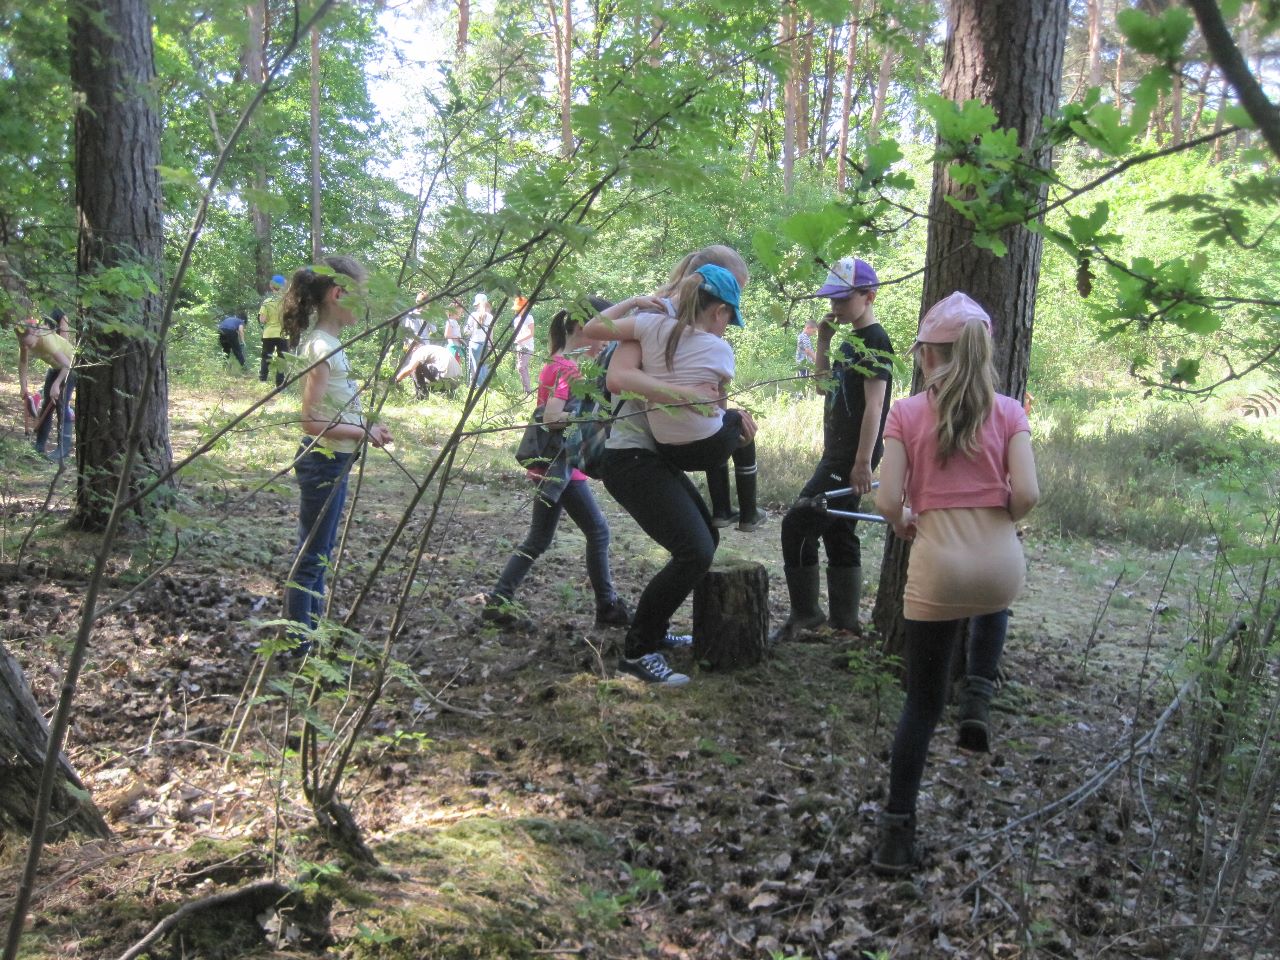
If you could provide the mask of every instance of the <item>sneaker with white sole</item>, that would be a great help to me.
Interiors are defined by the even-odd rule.
[[[670,686],[682,686],[688,683],[690,678],[671,669],[661,653],[651,653],[632,659],[620,656],[617,667],[619,672],[636,678],[650,684]]]
[[[660,643],[664,649],[673,650],[683,650],[690,649],[693,645],[693,637],[689,634],[680,634],[666,633]]]

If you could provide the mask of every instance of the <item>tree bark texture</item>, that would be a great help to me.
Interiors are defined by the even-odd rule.
[[[260,86],[266,79],[265,55],[267,10],[266,0],[251,0],[246,5],[247,38],[242,53],[242,66],[249,83]],[[269,288],[270,279],[273,274],[272,263],[273,258],[270,215],[253,199],[247,204],[254,238],[255,284],[259,293],[265,295]],[[251,186],[260,193],[265,193],[268,185],[265,165],[260,158],[254,165]],[[263,148],[263,137],[255,132],[251,138],[251,148],[259,157]]]
[[[1069,17],[1068,0],[955,0],[950,5],[941,94],[957,103],[975,99],[995,109],[999,125],[1017,131],[1018,141],[1026,150],[1040,137],[1043,118],[1055,109],[1060,93],[1066,29]],[[998,392],[1021,399],[1025,391],[1042,246],[1041,238],[1020,225],[1000,235],[1009,250],[1003,258],[972,244],[972,226],[943,199],[960,190],[944,168],[934,168],[921,312],[955,290],[963,290],[985,307],[993,319]],[[889,531],[873,618],[890,652],[901,652],[903,639],[902,601],[910,549]],[[1030,162],[1047,170],[1051,159],[1046,148],[1029,157]],[[921,388],[917,372],[911,392]]]
[[[793,4],[788,3],[780,20],[780,42],[787,50],[788,71],[783,83],[783,154],[782,158],[785,194],[791,195],[794,185],[794,172],[797,153],[797,86],[798,58],[795,31],[797,21]]]
[[[768,597],[768,573],[762,565],[749,561],[718,562],[695,587],[693,599],[693,652],[696,659],[709,665],[712,669],[725,670],[754,665],[763,660],[769,624]]]
[[[139,266],[161,287],[163,246],[161,192],[158,173],[161,127],[157,110],[150,13],[147,0],[90,0],[70,6],[71,77],[79,102],[75,117],[75,174],[79,226],[77,268],[82,284],[107,269]],[[105,527],[117,489],[120,467],[132,422],[142,417],[136,470],[128,489],[136,489],[147,476],[168,471],[171,461],[168,427],[167,376],[164,346],[152,342],[160,324],[162,303],[158,293],[135,298],[113,297],[84,318],[82,343],[78,352],[77,421],[78,485],[73,525],[86,529]],[[109,329],[102,321],[131,324],[132,330]],[[142,395],[149,367],[155,366],[148,396]]]
[[[34,811],[48,739],[48,726],[30,691],[20,664],[0,645],[0,833],[13,832],[29,837],[34,820]],[[63,755],[52,799],[49,838],[56,840],[74,832],[96,837],[107,837],[111,832],[91,800],[79,798],[74,791],[84,791],[83,784]]]
[[[319,136],[320,92],[320,34],[318,24],[312,27],[310,41],[310,184],[311,206],[311,256],[313,262],[318,262],[323,254],[322,227],[320,151]]]
[[[846,53],[846,62],[842,85],[842,94],[837,161],[836,187],[838,192],[844,192],[847,188],[847,164],[852,106],[852,84],[856,60],[857,44],[860,21],[860,0],[854,0],[852,13],[849,22],[849,36]]]

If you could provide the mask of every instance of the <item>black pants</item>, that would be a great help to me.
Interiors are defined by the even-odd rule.
[[[817,543],[820,538],[825,546],[828,564],[833,567],[861,567],[860,541],[855,531],[856,521],[841,517],[835,517],[813,510],[800,510],[792,508],[782,521],[781,542],[785,567],[815,566],[819,561]],[[812,477],[798,495],[805,498],[848,486],[852,463],[823,458],[819,463]],[[851,496],[834,504],[838,509],[858,512],[860,498]]]
[[[889,796],[886,809],[889,813],[906,814],[914,812],[931,739],[946,703],[952,653],[962,620],[938,621],[905,620],[907,695],[896,733],[892,750]],[[1008,610],[971,617],[967,650],[966,673],[994,681],[1007,630]]]
[[[288,341],[284,338],[262,338],[259,378],[261,382],[267,382],[272,356],[283,357],[288,350]],[[285,379],[283,370],[278,370],[275,377],[275,382],[277,387],[281,386]]]
[[[624,655],[632,658],[659,651],[671,618],[711,566],[718,543],[718,533],[711,523],[710,512],[695,486],[682,471],[654,452],[639,450],[607,450],[601,468],[606,489],[650,538],[670,553],[670,560],[651,580],[642,593],[625,640]]]
[[[219,331],[219,342],[224,355],[234,355],[243,369],[247,366],[242,343],[237,332],[231,331]]]

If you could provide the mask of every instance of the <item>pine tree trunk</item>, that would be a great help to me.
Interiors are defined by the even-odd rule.
[[[881,51],[882,56],[872,108],[872,112],[867,136],[868,142],[873,142],[878,139],[879,129],[887,106],[887,92],[892,76],[895,55],[893,50],[886,44]]]
[[[695,587],[693,599],[694,657],[714,669],[731,669],[755,665],[764,657],[769,622],[768,599],[768,573],[761,564],[750,561],[718,561]]]
[[[48,744],[48,726],[32,695],[20,665],[0,644],[0,833],[14,832],[29,837],[34,819],[34,802],[38,794],[44,757]],[[52,798],[49,839],[58,840],[73,832],[95,837],[108,837],[110,831],[98,810],[85,794],[83,785],[64,755]]]
[[[79,101],[75,119],[76,198],[79,215],[77,269],[82,285],[89,285],[106,269],[142,269],[158,289],[163,289],[163,234],[159,164],[161,125],[155,106],[155,76],[150,15],[147,0],[89,0],[70,6],[71,80]],[[112,508],[131,424],[140,419],[137,465],[128,490],[138,489],[148,476],[168,471],[172,458],[168,432],[167,377],[164,344],[153,343],[160,323],[162,303],[158,293],[144,293],[136,297],[111,296],[84,319],[78,362],[82,362],[77,385],[77,493],[72,525],[82,529],[103,529]]]
[[[852,108],[852,83],[856,60],[857,40],[859,25],[861,0],[854,0],[852,14],[849,21],[849,37],[846,54],[846,64],[843,78],[841,116],[837,163],[836,183],[838,192],[844,192],[847,188],[847,166]]]
[[[782,158],[785,194],[791,195],[794,185],[794,171],[797,152],[797,104],[796,77],[798,70],[795,39],[795,17],[793,4],[788,3],[786,11],[782,15],[780,26],[780,42],[788,52],[788,70],[783,82],[784,113],[783,122],[783,143]]]
[[[461,62],[465,57],[468,45],[470,13],[470,0],[458,0],[458,24],[455,47],[456,61]]]
[[[319,130],[320,98],[320,35],[318,24],[312,27],[310,41],[310,186],[311,208],[311,257],[314,262],[318,262],[323,252],[322,229],[321,185]]]
[[[247,30],[245,46],[242,52],[242,64],[246,77],[252,84],[259,85],[266,80],[265,55],[266,31],[266,0],[250,0],[245,7]],[[254,198],[249,200],[248,209],[254,240],[255,284],[259,294],[265,294],[269,289],[272,270],[271,217]],[[252,188],[259,193],[265,193],[268,187],[267,175],[264,163],[260,159],[255,163],[251,181]],[[262,138],[257,134],[251,136],[251,148],[256,155],[261,156]]]
[[[1001,126],[1015,130],[1023,147],[1037,140],[1043,118],[1056,108],[1060,92],[1066,28],[1069,17],[1068,0],[956,0],[949,6],[949,26],[941,94],[955,103],[975,99],[994,107]],[[945,169],[935,168],[932,193],[921,311],[956,290],[964,290],[988,310],[995,326],[996,391],[1020,399],[1025,391],[1042,246],[1040,236],[1020,226],[1000,235],[1009,250],[1004,258],[971,244],[972,226],[943,199],[958,190]],[[873,619],[891,653],[902,652],[902,601],[909,551],[889,530]],[[1048,168],[1051,156],[1045,151],[1028,159],[1039,167]],[[912,392],[920,387],[917,373]]]

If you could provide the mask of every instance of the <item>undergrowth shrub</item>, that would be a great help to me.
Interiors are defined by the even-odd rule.
[[[1041,529],[1065,536],[1129,540],[1156,549],[1201,536],[1207,527],[1204,505],[1204,488],[1226,464],[1247,462],[1259,441],[1248,436],[1241,427],[1229,421],[1215,419],[1198,409],[1160,408],[1122,424],[1111,418],[1100,429],[1090,430],[1075,409],[1058,409],[1035,427],[1035,447],[1042,499],[1030,522]]]

